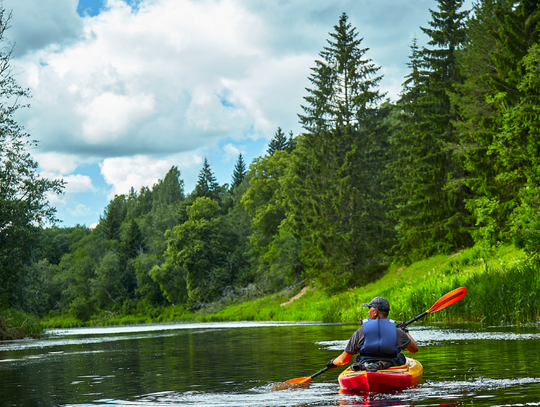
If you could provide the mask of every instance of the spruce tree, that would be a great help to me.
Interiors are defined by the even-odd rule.
[[[134,259],[143,252],[143,237],[139,227],[136,221],[132,219],[124,235],[118,255],[119,267],[122,278],[122,284],[127,290],[128,294],[132,295],[137,286],[137,282],[133,266],[128,264],[131,259]]]
[[[241,153],[240,153],[237,160],[234,170],[231,182],[231,189],[232,189],[239,186],[244,179],[247,172],[246,170],[246,166]]]
[[[287,141],[287,144],[285,149],[287,152],[291,152],[295,149],[296,145],[296,140],[292,131],[289,132],[289,137]]]
[[[376,104],[382,97],[377,88],[381,77],[376,75],[379,69],[365,55],[367,48],[362,48],[358,34],[348,21],[347,15],[343,13],[327,45],[322,52],[310,78],[312,84],[305,99],[304,114],[299,116],[306,133],[297,138],[297,145],[292,155],[292,161],[283,182],[288,204],[287,219],[297,237],[303,240],[304,255],[312,276],[318,278],[330,289],[345,287],[352,279],[358,277],[371,265],[379,264],[385,253],[378,244],[381,231],[385,229],[381,208],[380,189],[383,164],[381,160],[384,155],[384,134],[377,131],[379,124]]]
[[[286,150],[288,146],[288,142],[287,138],[285,134],[282,130],[279,126],[273,138],[270,142],[268,147],[267,152],[268,155],[272,155],[277,151],[281,151]]]
[[[380,68],[374,65],[371,60],[364,57],[369,48],[361,48],[362,39],[357,38],[358,34],[348,21],[348,16],[343,12],[338,25],[334,26],[335,32],[329,33],[333,40],[327,40],[328,44],[320,54],[322,60],[315,61],[316,65],[309,79],[313,87],[306,89],[309,95],[304,98],[308,105],[302,107],[305,115],[299,115],[300,121],[304,128],[311,133],[338,128],[358,128],[366,113],[369,117],[371,105],[382,98],[378,91],[377,87],[382,77],[376,75]]]
[[[414,44],[410,65],[413,71],[407,80],[399,105],[403,109],[400,117],[401,127],[391,139],[396,161],[390,167],[394,177],[394,190],[391,194],[396,208],[392,213],[398,224],[398,243],[395,248],[399,258],[406,262],[436,253],[448,252],[471,243],[469,231],[469,215],[464,202],[470,191],[462,181],[464,177],[460,166],[453,153],[459,140],[452,122],[458,119],[448,95],[454,84],[459,83],[461,78],[456,65],[456,53],[466,38],[464,23],[467,13],[460,11],[463,0],[439,0],[439,11],[431,11],[430,28],[421,28],[429,37],[428,47],[420,50]]]
[[[114,199],[109,202],[104,212],[104,217],[100,217],[100,228],[104,233],[107,239],[112,240],[120,240],[120,228],[127,214],[126,197],[123,195],[115,195]]]
[[[198,181],[192,194],[194,198],[201,197],[207,197],[219,201],[221,189],[216,179],[206,158],[205,158],[203,166],[198,176]]]

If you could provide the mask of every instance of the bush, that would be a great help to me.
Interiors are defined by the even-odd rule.
[[[70,308],[70,313],[76,318],[82,321],[88,321],[95,312],[95,308],[93,302],[87,299],[82,298],[78,297],[72,301]]]
[[[8,340],[21,339],[27,337],[39,337],[43,335],[43,327],[30,316],[22,312],[14,310],[7,310],[0,312],[0,340]]]

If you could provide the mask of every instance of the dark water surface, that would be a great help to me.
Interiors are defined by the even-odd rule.
[[[65,330],[52,331],[48,339],[0,343],[0,406],[169,406],[173,405],[214,406],[308,406],[361,405],[382,406],[540,406],[540,332],[539,328],[487,327],[475,325],[416,325],[410,329],[421,348],[415,357],[424,365],[424,379],[422,385],[395,394],[359,395],[340,393],[337,379],[340,369],[330,371],[316,378],[306,387],[277,390],[275,384],[293,378],[311,375],[323,367],[329,359],[338,355],[357,326],[337,324],[218,323],[214,324],[188,324]]]

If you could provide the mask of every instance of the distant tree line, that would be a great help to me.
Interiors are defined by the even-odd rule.
[[[14,156],[2,132],[0,237],[1,241],[0,298],[4,306],[25,307],[39,313],[70,313],[83,321],[98,313],[155,314],[170,304],[196,311],[217,300],[241,298],[273,292],[306,281],[314,281],[331,292],[372,281],[392,262],[407,264],[434,254],[448,253],[477,244],[513,243],[534,253],[540,247],[540,10],[538,1],[481,0],[469,11],[462,10],[463,0],[439,0],[428,27],[422,29],[429,39],[425,47],[412,40],[408,72],[399,99],[391,103],[379,89],[380,69],[369,59],[356,30],[343,13],[313,67],[300,119],[304,132],[297,137],[278,128],[265,154],[247,165],[240,153],[230,184],[219,185],[206,159],[194,190],[186,194],[180,172],[175,165],[157,184],[111,199],[95,230],[83,226],[39,228],[39,220],[53,219],[54,212],[42,198],[47,191],[59,192],[62,184],[45,180],[35,183],[35,166],[23,173],[24,146]],[[2,104],[2,128],[12,129],[18,141],[24,136],[11,118],[8,104]],[[17,168],[14,177],[25,187],[10,193],[11,168]],[[37,189],[38,204],[16,205],[31,199],[32,188]]]

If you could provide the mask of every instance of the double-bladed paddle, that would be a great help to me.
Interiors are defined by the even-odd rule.
[[[416,317],[406,322],[399,324],[400,327],[405,327],[410,324],[422,318],[428,314],[436,312],[445,308],[461,300],[465,296],[466,292],[466,287],[460,287],[448,293],[442,297],[428,310],[420,314]],[[329,370],[330,368],[326,367],[309,377],[304,377],[292,379],[285,382],[285,383],[298,384],[305,384],[309,383],[312,379]]]

